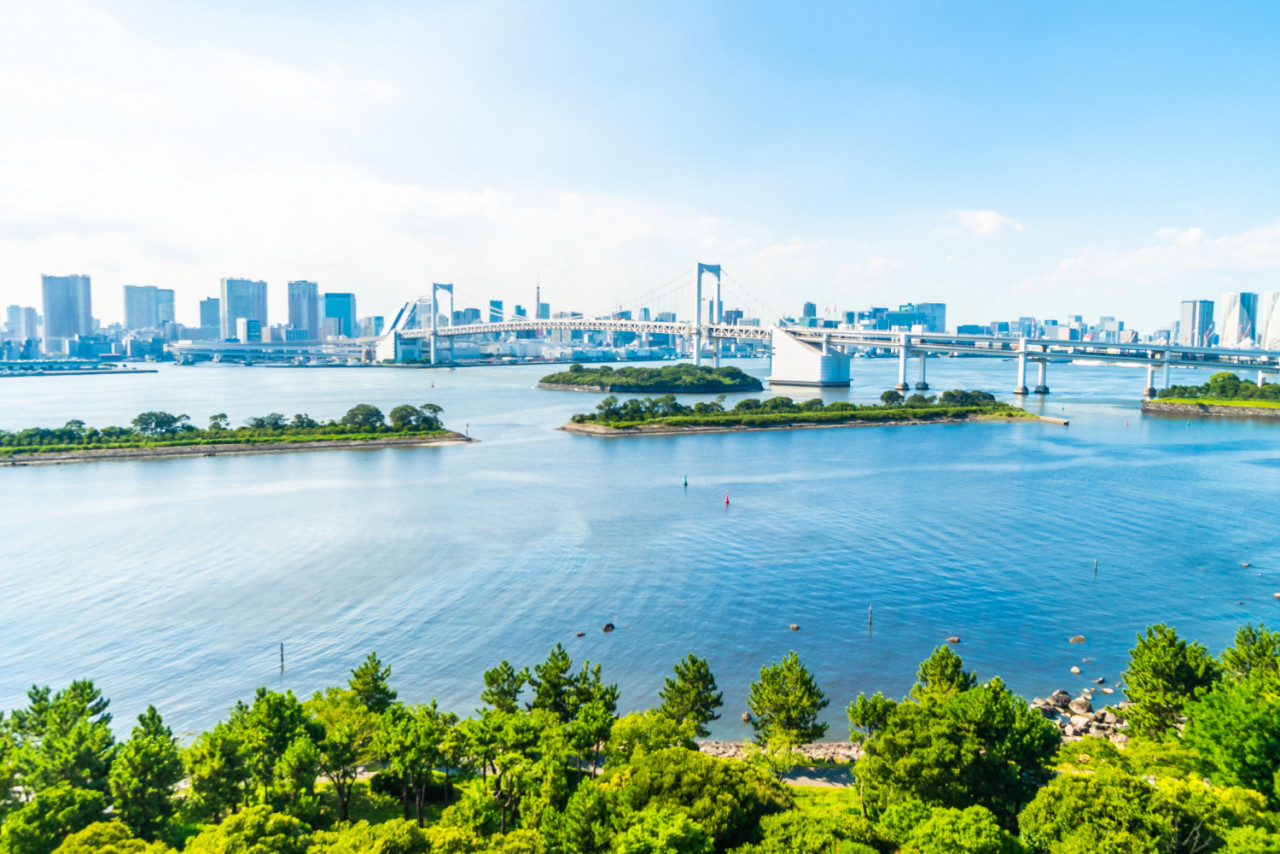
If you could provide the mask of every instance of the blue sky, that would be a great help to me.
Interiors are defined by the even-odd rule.
[[[0,283],[5,302],[36,303],[40,273],[87,272],[94,277],[96,314],[118,320],[121,284],[154,284],[178,290],[180,320],[228,274],[271,281],[273,320],[283,319],[284,282],[299,277],[360,295],[360,314],[389,313],[432,281],[454,281],[471,303],[492,297],[529,304],[536,279],[553,306],[600,310],[647,292],[703,261],[722,262],[760,310],[796,311],[803,298],[837,310],[918,300],[947,301],[952,322],[1110,313],[1148,331],[1176,316],[1177,301],[1237,289],[1280,289],[1280,58],[1280,7],[1274,4],[776,3],[93,3],[0,5]]]

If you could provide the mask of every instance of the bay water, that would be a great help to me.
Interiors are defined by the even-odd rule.
[[[354,404],[439,403],[447,425],[480,440],[470,445],[0,468],[0,709],[23,705],[27,686],[94,678],[123,727],[152,702],[178,732],[205,729],[261,685],[308,694],[339,682],[372,649],[390,665],[402,700],[439,702],[463,715],[478,704],[483,671],[506,658],[518,666],[540,662],[557,642],[621,685],[621,711],[650,707],[673,663],[690,651],[708,659],[726,698],[714,738],[743,738],[746,689],[761,667],[796,649],[830,699],[828,738],[846,737],[844,707],[859,691],[905,694],[919,661],[953,634],[967,666],[984,679],[997,674],[1025,697],[1118,681],[1136,632],[1159,620],[1219,651],[1246,620],[1280,625],[1280,421],[1143,417],[1138,406],[1145,370],[1052,364],[1049,396],[1027,398],[1028,409],[1070,419],[1068,428],[1039,422],[824,429],[622,439],[575,436],[554,429],[601,396],[534,388],[546,365],[435,369],[250,367],[204,364],[129,376],[0,378],[0,427],[124,424],[144,409],[186,413],[199,425],[221,411],[235,423],[270,412],[337,418]],[[999,360],[931,360],[932,387],[986,389],[1013,401],[1014,365]],[[791,397],[871,402],[896,381],[896,361],[858,359],[850,390],[778,389]],[[1208,374],[1180,371],[1176,383],[1203,382]],[[766,361],[735,362],[764,377]]]

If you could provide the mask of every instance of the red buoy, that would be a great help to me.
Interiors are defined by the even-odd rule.
[[[729,494],[727,490],[724,501],[725,505],[729,505],[730,503]]]

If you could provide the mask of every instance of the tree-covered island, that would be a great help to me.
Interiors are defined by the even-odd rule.
[[[763,387],[761,381],[732,366],[717,368],[681,363],[655,368],[623,367],[616,369],[606,365],[589,369],[575,362],[568,370],[544,376],[538,384],[539,388],[577,391],[670,394],[668,393],[721,393],[751,391],[761,391]]]
[[[1144,401],[1142,406],[1143,412],[1168,412],[1183,414],[1238,415],[1280,417],[1280,384],[1268,383],[1261,385],[1245,380],[1230,372],[1217,372],[1205,384],[1198,386],[1174,385],[1156,392],[1156,400]]]
[[[817,398],[798,403],[786,396],[775,396],[762,400],[751,398],[740,401],[730,409],[724,408],[723,397],[711,402],[699,402],[692,405],[680,404],[673,395],[621,401],[614,395],[601,400],[594,412],[574,414],[565,429],[574,432],[633,434],[712,428],[738,429],[857,423],[913,423],[933,421],[959,421],[980,418],[1035,418],[1028,412],[998,400],[986,391],[947,390],[939,396],[915,394],[905,397],[895,390],[884,392],[880,404],[855,404],[844,400],[825,404]]]
[[[153,705],[124,728],[114,721],[107,697],[89,680],[29,689],[26,705],[0,716],[0,851],[8,854],[766,854],[1275,854],[1280,843],[1280,632],[1245,624],[1218,657],[1161,623],[1139,634],[1120,678],[1128,698],[1094,709],[1095,685],[1026,702],[994,674],[979,678],[948,645],[939,645],[918,668],[914,685],[901,700],[863,690],[844,708],[856,759],[826,771],[843,776],[845,785],[821,788],[787,784],[806,744],[829,736],[831,699],[794,651],[762,667],[746,691],[746,709],[729,709],[707,661],[691,654],[677,662],[649,708],[638,709],[590,660],[579,663],[558,643],[544,661],[519,668],[504,660],[476,678],[479,706],[465,718],[404,685],[393,687],[392,668],[372,653],[341,683],[303,695],[262,687],[206,730],[179,738]],[[740,759],[708,755],[696,742],[722,713],[743,714],[754,734]]]
[[[440,418],[443,408],[430,402],[420,406],[405,403],[394,408],[386,415],[372,404],[357,404],[339,419],[321,422],[302,412],[290,418],[281,413],[250,417],[240,426],[232,426],[225,412],[210,416],[207,427],[197,427],[185,414],[151,411],[138,414],[127,427],[111,426],[96,429],[75,418],[59,428],[29,428],[14,432],[0,430],[0,459],[12,464],[39,454],[39,460],[56,457],[61,461],[82,458],[168,456],[283,450],[339,447],[345,443],[380,444],[417,444],[467,438],[446,429]]]

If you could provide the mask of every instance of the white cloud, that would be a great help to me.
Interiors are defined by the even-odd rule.
[[[937,228],[937,232],[954,234],[965,233],[981,236],[989,235],[1004,231],[1012,231],[1019,232],[1024,230],[1024,225],[1016,220],[1002,215],[993,210],[954,210],[946,217],[951,221],[957,223],[958,227]]]
[[[1156,244],[1129,250],[1086,248],[1080,253],[1059,262],[1053,276],[1057,281],[1077,281],[1091,279],[1121,279],[1130,281],[1169,280],[1198,280],[1206,282],[1224,275],[1280,268],[1280,220],[1233,235],[1209,238],[1201,227],[1163,228],[1155,232]]]

